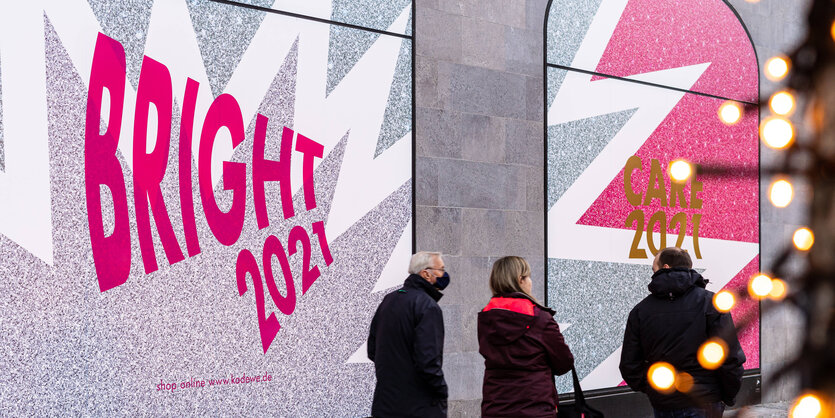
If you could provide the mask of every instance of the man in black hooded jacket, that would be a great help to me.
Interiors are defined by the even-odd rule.
[[[442,360],[444,341],[444,329],[442,311],[437,302],[443,295],[440,291],[450,283],[440,252],[419,252],[412,256],[409,267],[409,275],[401,288],[385,296],[372,319],[367,344],[367,356],[374,362],[377,380],[372,405],[372,417],[446,417],[448,392],[442,368]]]
[[[713,293],[704,289],[708,281],[692,268],[692,260],[686,251],[674,246],[659,251],[654,261],[652,280],[648,287],[651,294],[635,306],[629,315],[625,331],[619,371],[631,389],[647,393],[657,418],[676,417],[721,417],[726,405],[733,405],[741,384],[745,356],[740,346],[730,313],[719,313],[712,304]],[[656,362],[669,362],[678,373],[685,372],[694,378],[692,387],[665,393],[653,389],[648,382],[648,369]],[[704,369],[697,359],[699,347],[712,337],[720,338],[727,344],[727,356],[721,366],[713,370]]]

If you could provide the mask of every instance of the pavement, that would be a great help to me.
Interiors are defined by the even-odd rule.
[[[777,402],[779,403],[774,403],[748,406],[737,410],[730,410],[725,412],[724,417],[749,418],[784,418],[788,417],[788,411],[791,405],[790,402]]]

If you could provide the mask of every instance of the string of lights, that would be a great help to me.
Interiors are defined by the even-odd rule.
[[[787,208],[795,198],[795,183],[801,181],[809,185],[812,193],[807,226],[800,227],[793,234],[791,243],[785,243],[785,249],[768,269],[750,277],[746,293],[723,290],[715,294],[714,305],[719,312],[728,312],[742,299],[773,301],[763,305],[763,311],[787,305],[800,312],[804,320],[803,340],[798,354],[774,375],[778,379],[797,374],[801,388],[790,409],[789,416],[793,418],[820,418],[833,416],[835,396],[835,211],[835,71],[835,0],[813,0],[809,11],[807,36],[798,48],[787,55],[774,56],[767,60],[763,68],[764,76],[782,87],[756,107],[729,100],[720,106],[717,117],[729,127],[740,121],[745,112],[765,110],[769,114],[760,121],[759,136],[764,145],[780,153],[781,166],[765,168],[762,173],[771,177],[767,198],[775,208]],[[647,378],[654,389],[663,393],[677,391],[687,394],[693,378],[666,363],[655,363],[649,369]],[[727,355],[727,345],[721,335],[705,341],[697,353],[700,366],[710,370],[720,367]],[[670,165],[670,176],[675,181],[683,182],[696,172],[717,175],[741,175],[731,167],[695,166],[687,161],[679,160]],[[804,266],[801,273],[791,274],[786,267],[787,261],[800,258]],[[744,328],[752,318],[744,318],[736,324],[738,329]],[[744,417],[746,409],[742,407],[736,414]],[[741,173],[745,175],[757,175],[761,173]]]

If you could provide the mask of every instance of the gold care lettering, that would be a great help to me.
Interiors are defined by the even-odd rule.
[[[681,247],[684,242],[688,225],[692,225],[692,247],[696,258],[702,259],[698,239],[699,228],[702,214],[694,213],[691,218],[686,212],[678,212],[668,218],[666,210],[652,210],[648,216],[648,208],[640,207],[652,205],[656,200],[661,208],[702,209],[703,200],[696,194],[703,191],[703,184],[693,174],[688,180],[690,186],[689,203],[685,189],[686,182],[677,182],[671,180],[659,159],[650,159],[649,174],[644,171],[643,160],[635,155],[628,157],[624,167],[624,195],[628,203],[636,208],[629,213],[624,222],[624,226],[636,231],[629,250],[629,259],[648,259],[647,251],[641,247],[641,236],[646,232],[646,247],[653,256],[667,246],[667,234],[676,234],[675,247]],[[658,237],[653,236],[655,228],[659,230]],[[643,190],[636,190],[636,185],[640,188],[643,183]],[[668,193],[667,183],[671,184]],[[670,162],[666,162],[664,166],[668,166]]]

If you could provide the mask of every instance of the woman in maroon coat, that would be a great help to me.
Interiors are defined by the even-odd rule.
[[[554,375],[561,375],[571,370],[574,359],[553,317],[554,311],[539,304],[531,294],[531,270],[529,265],[522,257],[508,256],[494,262],[490,279],[490,288],[494,296],[478,316],[479,351],[485,359],[482,410],[483,417],[555,417],[558,398],[554,382]]]

